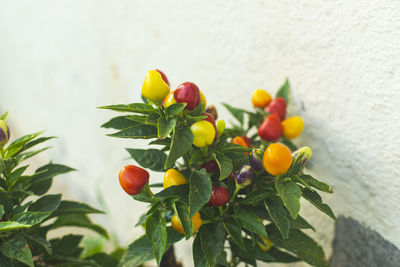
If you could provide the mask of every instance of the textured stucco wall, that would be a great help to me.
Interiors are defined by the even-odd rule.
[[[117,182],[116,175],[120,168],[127,163],[124,147],[142,146],[141,142],[116,140],[106,137],[99,127],[112,113],[94,109],[105,104],[139,101],[139,90],[146,70],[158,67],[166,72],[173,86],[187,80],[196,82],[208,98],[208,102],[216,104],[222,117],[229,117],[219,103],[223,101],[250,109],[250,93],[259,86],[273,93],[288,76],[293,88],[293,111],[304,117],[306,125],[303,135],[297,140],[298,144],[309,144],[313,149],[313,172],[334,186],[335,194],[324,197],[337,214],[352,217],[373,229],[395,245],[400,247],[400,193],[400,1],[314,1],[155,1],[151,0],[117,1],[12,1],[0,0],[0,111],[12,110],[11,125],[14,135],[48,128],[47,134],[59,136],[52,151],[42,156],[42,163],[50,158],[71,165],[81,171],[57,178],[57,189],[63,188],[69,197],[90,201],[99,207],[97,195],[101,193],[109,208],[110,217],[96,217],[99,221],[115,230],[122,244],[126,244],[141,232],[133,226],[145,206],[132,200],[122,192]],[[311,217],[318,231],[316,235],[329,253],[333,236],[333,222],[306,205],[300,213]],[[186,251],[182,244],[180,249],[182,258]],[[154,175],[152,179],[160,181],[163,177]]]

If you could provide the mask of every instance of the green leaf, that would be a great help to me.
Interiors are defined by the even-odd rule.
[[[223,154],[219,152],[216,152],[212,154],[213,157],[216,161],[218,165],[220,172],[219,181],[223,180],[231,174],[233,169],[233,164],[231,159]]]
[[[64,165],[50,163],[41,167],[36,170],[34,175],[28,177],[30,181],[28,181],[30,186],[28,189],[29,190],[33,191],[35,194],[40,195],[46,193],[49,188],[51,184],[51,179],[56,176],[62,174],[69,173],[67,172],[75,171],[75,169],[69,167]]]
[[[21,235],[17,234],[12,236],[12,237],[8,239],[0,245],[0,250],[6,257],[15,259],[32,267],[34,267],[32,256],[31,252],[25,240]]]
[[[183,198],[187,198],[189,191],[189,185],[187,184],[181,184],[183,185],[171,186],[161,191],[153,196],[153,197],[162,201],[168,198],[179,198],[177,199]]]
[[[307,182],[313,187],[324,192],[331,193],[333,193],[332,187],[325,183],[319,181],[310,175],[300,175],[300,176],[303,180]]]
[[[243,146],[232,143],[226,143],[221,147],[222,152],[228,153],[235,152],[249,152],[252,150],[249,148],[243,147]]]
[[[263,224],[259,219],[259,218],[256,214],[251,211],[243,209],[241,209],[237,211],[236,212],[233,216],[235,218],[239,225],[248,230],[259,235],[267,238],[268,236],[265,230],[265,228]]]
[[[320,195],[316,192],[315,191],[313,192],[306,188],[304,188],[303,191],[303,197],[316,207],[326,214],[334,220],[337,220],[333,212],[327,204],[323,203]]]
[[[43,137],[35,139],[27,143],[23,146],[19,152],[22,152],[36,145],[47,141],[51,139],[58,138],[53,136],[51,137]]]
[[[296,220],[291,219],[290,222],[290,224],[291,228],[298,229],[313,229],[311,230],[315,231],[314,227],[310,224],[302,217],[299,214]]]
[[[1,222],[0,223],[0,233],[3,232],[20,229],[29,228],[33,225],[23,224],[13,221],[3,221]]]
[[[201,227],[199,231],[198,235],[200,235],[201,242],[201,246],[205,255],[207,261],[210,266],[214,266],[215,263],[218,256],[222,251],[225,239],[225,231],[224,227],[221,222],[215,222],[217,223],[206,224]]]
[[[269,214],[273,221],[276,225],[281,233],[284,239],[288,239],[289,237],[290,223],[287,212],[281,201],[277,200],[269,200],[264,202]]]
[[[52,147],[46,147],[38,150],[32,151],[31,151],[24,153],[19,153],[16,157],[16,159],[19,161],[17,162],[21,162],[38,154],[42,152],[47,150],[48,149]],[[20,152],[23,150],[18,151]]]
[[[125,254],[122,258],[119,264],[120,267],[128,267],[139,266],[145,262],[154,258],[154,254],[153,247],[149,240],[145,237],[147,236],[142,236],[129,245],[127,250]]]
[[[314,266],[321,266],[325,267],[329,266],[328,261],[326,260],[324,252],[321,246],[320,246],[311,238],[299,230],[295,229],[292,229],[289,234],[289,239],[284,240],[278,230],[274,224],[271,224],[266,227],[270,238],[275,245],[288,251],[293,253],[306,262]]]
[[[158,113],[152,113],[148,115],[145,121],[145,125],[146,124],[153,126],[157,126],[157,122],[160,117],[160,114]]]
[[[291,263],[300,261],[301,260],[297,258],[288,253],[284,252],[280,250],[275,247],[271,247],[269,251],[268,249],[268,253],[274,258],[274,262],[287,263]]]
[[[239,121],[242,126],[244,122],[244,110],[236,108],[233,107],[225,103],[222,103],[222,104],[233,116],[235,118]]]
[[[147,217],[146,222],[146,235],[148,239],[152,243],[157,264],[160,264],[161,259],[166,249],[167,241],[167,237],[166,222],[159,212],[154,212],[153,214]]]
[[[62,215],[79,214],[100,213],[104,213],[104,212],[94,208],[84,203],[76,202],[74,201],[62,200],[58,208],[51,216],[52,217],[60,216]]]
[[[50,216],[59,206],[61,201],[61,194],[56,195],[47,195],[39,199],[28,207],[28,211],[17,214],[12,217],[12,220],[22,224],[34,225],[40,223]]]
[[[191,218],[189,216],[189,209],[187,205],[183,202],[177,202],[173,205],[175,205],[177,216],[178,217],[184,231],[186,239],[189,239],[192,235],[193,230]]]
[[[2,218],[2,216],[3,216],[5,212],[4,211],[4,206],[2,205],[0,205],[0,218]]]
[[[44,238],[39,236],[37,236],[30,234],[26,234],[22,232],[21,233],[26,240],[30,243],[36,244],[42,247],[48,254],[52,254],[51,243]]]
[[[177,122],[175,118],[171,118],[167,120],[165,118],[161,117],[158,119],[157,128],[157,134],[158,138],[163,139],[167,137],[172,131],[175,127]]]
[[[198,234],[197,234],[193,242],[192,249],[193,258],[194,266],[197,267],[210,267],[210,266],[207,261],[202,247],[200,235]]]
[[[141,202],[152,203],[153,201],[152,195],[151,195],[149,191],[145,190],[141,190],[138,194],[132,196],[132,198],[136,200]]]
[[[183,111],[186,105],[186,103],[176,103],[169,106],[165,109],[165,114],[166,112],[167,117],[171,117],[177,115]]]
[[[157,130],[155,127],[148,125],[144,125],[140,124],[122,130],[112,134],[108,134],[108,136],[120,138],[144,139],[146,139],[153,138],[157,136]]]
[[[9,111],[6,112],[0,116],[0,120],[2,120],[7,123],[9,116]]]
[[[206,157],[204,157],[203,151],[201,151],[200,149],[198,150],[194,153],[193,153],[189,163],[191,166],[196,165],[202,164],[206,161]]]
[[[88,217],[84,214],[71,214],[69,215],[59,216],[55,222],[51,224],[51,229],[55,229],[57,228],[69,226],[73,226],[85,228],[90,229],[94,231],[107,238],[109,238],[107,231],[102,227],[100,225],[94,224],[92,223]]]
[[[204,168],[199,171],[194,171],[191,176],[189,180],[190,182],[189,201],[190,217],[193,217],[194,214],[200,210],[202,206],[208,203],[211,197],[212,187],[211,179]]]
[[[290,84],[288,79],[286,79],[285,82],[280,88],[276,94],[276,97],[282,97],[287,101],[285,102],[289,103],[290,89]]]
[[[139,125],[141,124],[137,122],[129,119],[128,120],[127,116],[118,116],[120,117],[115,117],[111,119],[107,122],[100,126],[103,128],[110,128],[120,130],[128,128],[134,126]]]
[[[300,209],[300,205],[301,189],[296,183],[290,180],[279,175],[275,182],[275,186],[278,193],[287,209],[288,209],[289,213],[293,219],[297,219],[296,218]]]
[[[160,172],[164,172],[164,164],[167,157],[165,153],[157,149],[134,149],[128,148],[126,149],[133,159],[141,166],[146,169],[149,169],[153,171]]]
[[[20,152],[20,151],[25,144],[34,139],[43,133],[45,131],[41,131],[36,133],[23,136],[17,139],[10,144],[7,148],[6,153],[6,157],[11,157]]]
[[[101,109],[107,109],[120,112],[131,112],[135,113],[148,114],[154,112],[155,112],[155,110],[152,105],[143,103],[134,103],[126,105],[122,104],[114,105],[99,107]]]
[[[99,252],[101,253],[97,253],[85,259],[95,261],[99,266],[104,267],[114,267],[118,265],[118,260],[111,256],[103,252]]]
[[[47,212],[51,213],[57,209],[60,205],[61,201],[61,194],[56,194],[58,195],[47,195],[40,198],[33,203],[29,206],[28,211],[39,212]]]
[[[241,228],[236,224],[234,223],[226,222],[225,221],[224,226],[227,232],[238,247],[243,250],[246,251],[246,247],[243,240]]]
[[[175,128],[173,135],[169,154],[165,163],[164,168],[167,169],[174,165],[177,159],[178,159],[182,156],[188,151],[192,148],[193,136],[193,135],[189,127],[178,127],[180,128]]]
[[[309,190],[314,191],[311,187],[309,183],[305,180],[303,179],[298,175],[293,175],[292,178],[293,180],[302,185],[308,188]]]
[[[50,240],[51,246],[53,249],[53,255],[57,257],[55,258],[60,258],[63,260],[67,260],[72,259],[64,256],[73,256],[76,261],[76,257],[79,257],[81,254],[83,249],[79,247],[80,242],[81,243],[83,236],[79,235],[74,235],[70,234],[64,236],[60,238]]]
[[[28,167],[28,165],[19,168],[13,171],[6,181],[6,184],[9,189],[18,182],[18,181],[21,176],[25,171]]]
[[[274,195],[274,193],[270,191],[266,191],[265,189],[261,189],[259,190],[253,191],[246,195],[246,196],[241,202],[241,204],[246,205],[250,205],[258,203],[263,200]]]

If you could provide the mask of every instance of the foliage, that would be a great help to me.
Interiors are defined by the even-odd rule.
[[[238,122],[222,134],[210,145],[203,147],[193,146],[193,135],[189,128],[192,124],[206,118],[201,114],[205,107],[200,105],[192,110],[185,110],[185,104],[181,103],[172,104],[165,109],[157,103],[147,102],[106,106],[101,108],[127,113],[128,114],[116,117],[105,123],[103,127],[117,130],[109,136],[122,138],[149,139],[148,149],[126,148],[130,155],[139,165],[157,172],[164,172],[171,167],[179,170],[186,178],[189,183],[169,187],[154,194],[148,188],[132,198],[149,203],[149,210],[142,216],[141,223],[145,222],[146,234],[133,242],[120,262],[120,266],[137,266],[153,258],[159,263],[164,252],[172,245],[182,239],[194,238],[193,249],[194,266],[235,266],[242,262],[256,267],[256,260],[267,262],[290,262],[303,261],[316,266],[328,266],[323,249],[313,239],[303,232],[303,229],[315,229],[299,214],[301,197],[313,204],[322,212],[335,219],[333,212],[322,200],[317,190],[331,193],[331,187],[311,176],[303,173],[302,156],[295,158],[290,168],[286,173],[274,176],[263,170],[254,172],[254,179],[248,187],[238,186],[233,175],[250,162],[252,148],[265,149],[271,143],[260,139],[256,134],[250,136],[252,147],[248,148],[234,144],[229,141],[236,136],[248,135],[261,124],[268,113],[260,108],[249,111],[223,104]],[[212,186],[222,186],[228,189],[231,197],[229,202],[221,207],[208,205],[212,192]],[[192,233],[191,217],[199,210],[203,223],[197,233]],[[175,213],[183,224],[184,236],[171,228],[169,222]],[[287,80],[276,95],[289,101],[290,85]],[[207,172],[203,164],[215,160],[220,171],[214,172]],[[283,137],[279,141],[295,151],[296,146],[289,140]],[[272,240],[273,246],[267,252],[259,245],[266,245],[265,240]],[[150,184],[151,188],[158,186]]]
[[[85,258],[81,257],[83,249],[80,245],[84,236],[71,234],[53,239],[48,239],[47,234],[55,229],[67,226],[72,226],[90,229],[108,239],[107,231],[100,226],[91,222],[87,214],[104,212],[93,208],[86,204],[73,201],[63,200],[61,194],[46,194],[50,188],[54,177],[75,170],[67,166],[51,162],[37,169],[34,173],[28,174],[27,172],[29,165],[25,164],[26,160],[49,148],[49,147],[31,150],[36,146],[55,137],[39,137],[43,132],[21,136],[6,147],[0,145],[0,266],[115,266],[107,263],[115,263],[119,261],[101,252],[93,254]],[[6,121],[9,113],[5,113],[0,119]]]

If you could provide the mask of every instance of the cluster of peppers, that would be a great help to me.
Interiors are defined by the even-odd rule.
[[[173,230],[189,238],[197,233],[204,225],[222,222],[225,228],[222,245],[217,250],[223,250],[222,246],[227,238],[231,243],[233,255],[230,266],[235,266],[241,261],[250,264],[255,264],[255,260],[290,262],[300,260],[276,248],[268,254],[253,254],[245,255],[233,250],[238,247],[246,252],[244,242],[249,240],[242,236],[242,231],[256,243],[265,253],[273,247],[273,240],[269,239],[264,227],[263,220],[271,220],[276,223],[285,240],[289,236],[287,225],[291,220],[304,228],[313,228],[301,218],[301,223],[297,220],[300,207],[301,188],[295,181],[301,184],[314,193],[312,187],[331,193],[331,187],[301,172],[312,155],[310,147],[303,147],[292,152],[287,146],[277,141],[282,139],[294,146],[289,140],[298,137],[302,132],[304,125],[302,118],[298,116],[286,118],[287,99],[278,96],[274,100],[266,90],[259,89],[254,92],[251,98],[252,104],[256,109],[259,123],[257,133],[249,138],[245,135],[234,136],[235,130],[225,128],[225,122],[217,119],[217,110],[213,105],[207,107],[206,97],[193,82],[184,82],[173,91],[165,74],[158,69],[147,72],[142,88],[142,94],[145,104],[116,105],[104,107],[111,110],[143,114],[143,116],[128,116],[116,118],[102,126],[122,130],[110,136],[129,138],[158,138],[149,145],[163,145],[164,149],[147,151],[138,149],[127,149],[130,154],[142,167],[131,165],[126,166],[119,172],[119,181],[124,191],[138,200],[151,203],[151,207],[141,220],[146,223],[146,241],[153,244],[155,260],[159,263],[168,243],[160,245],[151,232],[155,229],[153,225],[156,220],[165,233],[165,218],[169,218]],[[195,266],[229,265],[225,260],[220,260],[220,254],[213,256],[205,240],[196,237],[193,247]],[[149,175],[145,167],[158,171],[164,171],[163,190],[154,195],[149,186]],[[320,259],[300,258],[312,264],[325,266],[326,262],[321,248],[312,243]],[[263,206],[264,210],[254,223],[253,212],[239,211],[240,205],[250,205],[249,209]],[[155,168],[156,163],[142,158],[147,154],[166,162],[161,167]],[[135,121],[133,125],[126,129],[117,124],[121,119]],[[243,112],[253,114],[233,107],[227,107],[233,115]],[[149,126],[155,128],[145,134],[137,132],[138,127],[145,130]],[[198,255],[198,243],[201,243],[201,253],[207,259],[203,262]],[[247,224],[245,218],[239,218],[239,213],[249,215]],[[201,186],[196,182],[197,177],[204,177]],[[143,261],[143,257],[132,261],[140,265]],[[191,130],[186,135],[182,134],[184,127]],[[268,198],[275,204],[270,206],[265,203]],[[137,243],[131,244],[132,249],[141,242],[141,238]],[[189,145],[182,149],[184,143],[190,141]],[[282,200],[276,202],[277,194]],[[279,209],[280,215],[275,212],[274,208]],[[169,151],[169,156],[164,155],[164,151]],[[293,189],[293,196],[287,195]],[[265,214],[265,206],[270,214]],[[179,154],[176,147],[182,150]],[[194,195],[201,200],[193,199]],[[177,210],[179,200],[181,204]]]

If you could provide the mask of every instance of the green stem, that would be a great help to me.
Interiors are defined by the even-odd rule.
[[[142,190],[145,192],[146,192],[151,196],[153,196],[154,195],[150,188],[149,184],[147,183],[143,188]]]
[[[229,201],[229,202],[233,202],[233,201],[236,197],[240,189],[237,185],[235,189],[235,190]]]

